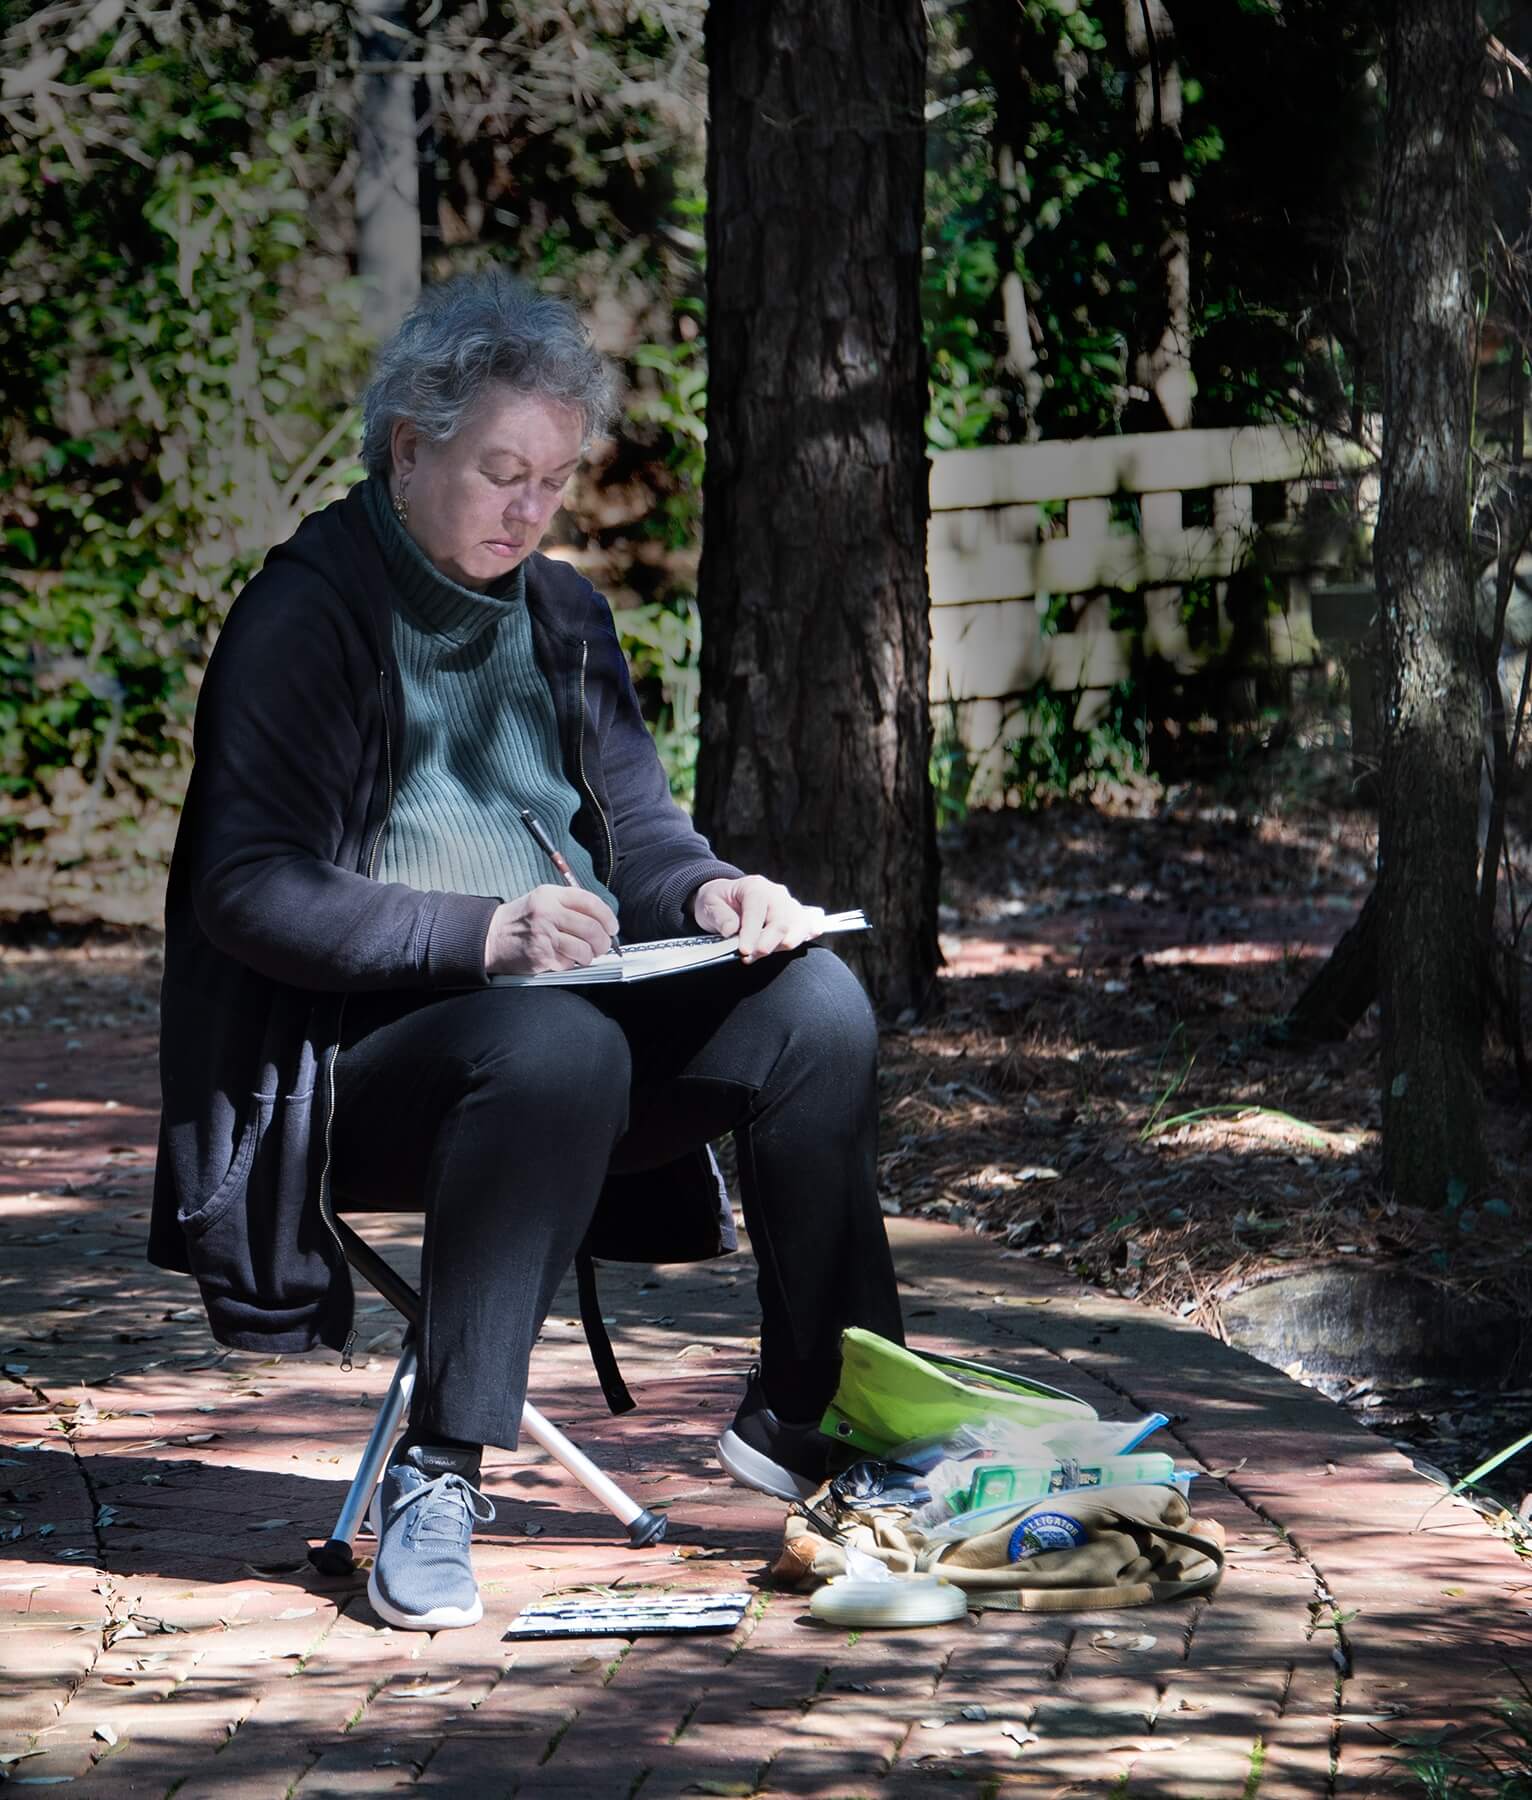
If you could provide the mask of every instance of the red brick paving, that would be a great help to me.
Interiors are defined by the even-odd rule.
[[[389,1310],[364,1295],[357,1367],[342,1373],[334,1355],[268,1360],[212,1346],[189,1283],[148,1268],[141,1251],[155,1120],[152,1045],[142,1022],[80,1033],[64,1079],[28,1030],[0,1031],[0,1230],[5,1242],[0,1402],[0,1756],[16,1785],[55,1785],[91,1800],[394,1794],[665,1800],[693,1793],[905,1798],[1117,1794],[1205,1800],[1410,1792],[1398,1773],[1396,1739],[1448,1729],[1472,1737],[1532,1647],[1532,1576],[1473,1511],[1430,1488],[1404,1460],[1321,1398],[1182,1324],[1086,1289],[945,1226],[890,1221],[921,1339],[980,1352],[1074,1387],[1107,1414],[1174,1413],[1180,1455],[1207,1471],[1193,1502],[1229,1531],[1231,1568],[1213,1600],[1111,1615],[985,1615],[937,1631],[852,1635],[813,1625],[801,1597],[766,1593],[731,1638],[507,1645],[500,1636],[520,1605],[560,1587],[617,1581],[704,1588],[756,1583],[780,1536],[781,1508],[728,1486],[710,1460],[753,1348],[749,1262],[605,1273],[602,1289],[641,1412],[616,1421],[603,1412],[566,1294],[536,1355],[535,1396],[643,1500],[671,1509],[673,1541],[640,1553],[618,1546],[608,1518],[535,1450],[488,1458],[485,1480],[500,1513],[475,1543],[488,1616],[476,1629],[430,1637],[380,1627],[359,1577],[329,1581],[306,1564],[306,1544],[327,1534],[399,1341]],[[409,1266],[409,1220],[375,1222]]]

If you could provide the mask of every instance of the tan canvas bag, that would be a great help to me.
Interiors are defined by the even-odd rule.
[[[836,1502],[827,1487],[788,1517],[782,1553],[771,1573],[783,1584],[803,1591],[846,1573],[848,1544],[883,1562],[895,1575],[935,1573],[965,1590],[972,1605],[1044,1612],[1129,1607],[1210,1593],[1218,1584],[1225,1562],[1223,1529],[1214,1521],[1193,1521],[1186,1501],[1176,1488],[1146,1486],[1054,1494],[999,1516],[990,1530],[965,1540],[933,1542],[901,1508],[852,1508]]]

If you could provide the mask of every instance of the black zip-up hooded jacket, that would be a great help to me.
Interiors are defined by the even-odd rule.
[[[197,1276],[215,1339],[233,1347],[283,1353],[346,1345],[354,1307],[350,1272],[323,1211],[333,1055],[348,992],[485,986],[483,947],[497,898],[422,891],[370,877],[392,797],[392,759],[403,738],[402,701],[392,650],[393,581],[357,489],[303,523],[269,558],[232,607],[206,671],[195,714],[195,767],[180,821],[167,892],[160,1056],[163,1107],[149,1248],[151,1262]],[[587,581],[564,564],[533,554],[525,570],[535,653],[553,694],[564,771],[582,800],[572,828],[619,903],[623,934],[634,942],[695,929],[682,908],[702,881],[740,872],[718,859],[675,803],[639,710],[608,606]],[[609,1181],[588,1245],[595,1254],[640,1260],[686,1260],[733,1248],[732,1223],[709,1160],[702,1152],[666,1169]]]

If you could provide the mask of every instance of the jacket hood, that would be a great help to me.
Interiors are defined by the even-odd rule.
[[[383,554],[366,514],[363,483],[357,483],[341,498],[303,519],[291,537],[268,552],[262,572],[278,572],[289,577],[300,572],[330,589],[338,603],[358,621],[379,660],[386,659],[391,639],[391,584]]]

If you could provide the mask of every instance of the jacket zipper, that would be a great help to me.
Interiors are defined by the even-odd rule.
[[[588,652],[588,640],[582,640],[577,727],[577,761],[580,781],[601,823],[608,859],[604,880],[608,884],[613,877],[615,865],[615,846],[605,813],[586,777],[583,756],[583,744],[585,713],[585,687]]]
[[[336,1042],[330,1051],[327,1075],[327,1108],[324,1131],[324,1160],[320,1182],[321,1214],[344,1263],[345,1250],[333,1220],[333,1204],[329,1196],[329,1177],[332,1158],[332,1138],[335,1109],[335,1068],[347,997],[343,993],[336,1023]],[[392,748],[388,717],[385,671],[379,670],[378,681],[384,731],[386,789],[385,810],[368,857],[366,874],[373,879],[378,853],[390,818],[394,794],[392,776]],[[348,1372],[353,1367],[351,1353],[358,1332],[354,1327],[349,1331],[341,1354],[340,1369]]]

